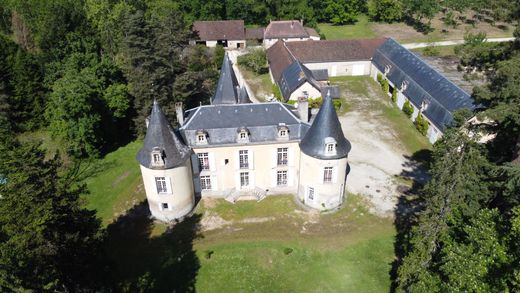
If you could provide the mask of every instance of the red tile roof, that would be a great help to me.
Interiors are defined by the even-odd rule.
[[[267,56],[270,69],[272,74],[275,81],[279,80],[281,76],[283,71],[294,61],[290,53],[286,47],[284,41],[278,41],[267,50]]]
[[[245,35],[244,20],[227,20],[225,21],[195,21],[193,24],[193,31],[198,32],[199,40],[207,41],[226,40],[245,40]]]
[[[284,21],[271,21],[265,30],[264,37],[266,39],[289,38],[309,38],[309,33],[305,29],[300,21],[294,20],[286,20]]]
[[[246,39],[251,40],[259,39],[263,39],[264,37],[264,32],[265,28],[246,28],[245,31],[245,35]]]
[[[287,42],[286,46],[297,59],[304,63],[321,62],[347,61],[364,60],[370,60],[373,56],[377,47],[378,47],[387,39],[381,38],[375,39],[366,39],[344,40],[329,40],[315,41],[311,40],[307,41],[291,42]]]

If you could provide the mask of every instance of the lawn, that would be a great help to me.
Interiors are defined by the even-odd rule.
[[[455,51],[455,47],[457,47],[456,45],[454,46],[438,46],[427,48],[421,48],[413,49],[410,51],[421,53],[419,54],[425,55],[425,51],[428,52],[428,51],[433,54],[430,55],[437,57],[443,57],[456,56]]]
[[[254,93],[257,99],[262,102],[266,101],[266,96],[272,95],[272,88],[273,84],[271,81],[269,73],[257,74],[247,69],[240,65],[240,71],[246,80],[251,89]]]
[[[327,40],[347,39],[368,38],[378,37],[372,29],[371,30],[372,24],[366,15],[360,15],[357,22],[351,25],[335,25],[324,23],[318,24],[318,28],[321,33],[324,34]]]

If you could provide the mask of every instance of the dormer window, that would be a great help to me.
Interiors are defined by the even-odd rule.
[[[196,133],[196,144],[199,145],[204,145],[208,143],[207,140],[207,136],[208,136],[206,131],[202,130],[198,130]]]
[[[406,90],[408,85],[408,81],[404,80],[401,85],[401,91],[405,91]]]
[[[336,155],[336,150],[337,144],[335,139],[331,137],[326,137],[324,143],[325,141],[325,155]]]
[[[427,109],[429,105],[429,101],[425,100],[423,100],[421,104],[421,112],[426,110]]]
[[[391,65],[386,65],[384,71],[384,75],[386,76],[390,71],[392,67]]]
[[[237,130],[237,138],[238,142],[248,142],[249,140],[249,132],[247,128],[243,127],[242,127]]]
[[[289,138],[289,130],[287,126],[283,124],[280,124],[278,127],[278,138],[284,140]]]
[[[159,166],[164,166],[164,158],[163,153],[160,148],[156,147],[155,146],[152,150],[151,154],[152,158],[151,157],[152,166],[161,167]]]

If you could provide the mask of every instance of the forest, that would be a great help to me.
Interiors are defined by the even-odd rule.
[[[0,168],[0,292],[67,292],[122,291],[110,281],[110,265],[102,256],[107,234],[94,212],[84,209],[80,197],[87,192],[79,180],[82,160],[102,157],[112,150],[142,136],[153,99],[158,99],[171,121],[175,121],[175,102],[182,101],[187,108],[208,102],[213,92],[224,53],[223,48],[188,47],[192,20],[243,19],[249,25],[264,25],[273,19],[303,19],[310,26],[323,22],[342,24],[355,22],[358,15],[367,14],[374,21],[409,21],[424,29],[436,13],[443,12],[448,21],[457,21],[456,16],[471,8],[498,21],[506,21],[517,25],[520,18],[520,4],[514,1],[451,0],[355,0],[349,1],[283,0],[149,0],[52,0],[0,0]],[[397,219],[396,258],[393,271],[394,290],[410,292],[439,291],[474,291],[487,292],[520,290],[520,165],[512,163],[520,143],[520,29],[515,31],[516,41],[508,43],[484,43],[482,36],[468,36],[465,44],[456,49],[463,66],[469,71],[479,71],[487,77],[488,84],[474,88],[473,95],[479,106],[477,113],[459,112],[456,121],[434,147],[430,168],[431,180],[424,186],[417,186],[417,196],[400,203],[415,211]],[[18,135],[43,130],[65,145],[65,153],[49,156],[40,143],[20,141]],[[497,137],[486,144],[478,143],[478,133],[494,133]],[[474,115],[492,123],[469,124],[464,121]]]

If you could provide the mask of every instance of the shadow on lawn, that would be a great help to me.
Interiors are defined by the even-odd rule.
[[[394,252],[396,257],[392,264],[390,275],[392,281],[391,292],[395,292],[397,285],[397,272],[400,265],[407,252],[410,248],[410,242],[411,230],[417,223],[419,215],[423,208],[422,199],[419,195],[422,188],[430,178],[428,173],[429,165],[431,158],[431,150],[419,150],[411,156],[407,158],[407,163],[402,167],[407,167],[408,170],[403,171],[399,176],[408,177],[414,179],[411,187],[405,188],[399,191],[400,193],[394,214],[394,223],[397,233],[394,243]]]
[[[195,292],[195,280],[200,264],[193,248],[193,241],[199,237],[197,228],[201,216],[196,214],[169,228],[162,234],[156,237],[152,237],[153,222],[150,218],[147,202],[144,201],[134,207],[107,227],[108,239],[107,250],[113,267],[112,274],[117,292]]]

